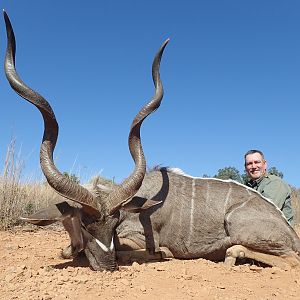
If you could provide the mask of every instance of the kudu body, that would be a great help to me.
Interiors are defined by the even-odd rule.
[[[13,31],[9,19],[5,13],[8,42],[5,63],[5,69],[8,80],[14,90],[21,96],[37,107],[43,115],[45,127],[43,141],[41,147],[41,167],[49,183],[61,196],[71,200],[62,202],[23,219],[38,225],[47,225],[60,220],[70,235],[71,244],[64,256],[76,256],[79,252],[84,251],[92,268],[96,270],[113,270],[117,268],[116,256],[131,250],[147,249],[155,258],[157,253],[170,257],[185,259],[194,258],[205,258],[216,261],[225,260],[226,264],[233,265],[237,257],[248,257],[265,263],[269,265],[283,267],[300,265],[300,240],[281,212],[268,200],[255,191],[236,182],[213,179],[192,177],[184,174],[178,169],[158,168],[146,173],[146,165],[140,139],[140,127],[143,121],[148,115],[159,107],[163,94],[163,90],[159,74],[160,59],[167,42],[163,44],[154,60],[152,72],[155,86],[155,95],[151,101],[142,108],[133,121],[129,136],[129,148],[135,163],[135,170],[122,184],[106,188],[96,184],[86,188],[72,182],[63,176],[56,168],[53,161],[53,152],[58,134],[58,125],[49,103],[41,96],[25,85],[15,71],[15,43]]]

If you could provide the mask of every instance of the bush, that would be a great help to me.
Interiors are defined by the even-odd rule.
[[[20,217],[31,214],[39,209],[48,205],[53,202],[56,197],[56,193],[46,184],[40,183],[21,183],[21,175],[23,167],[23,164],[20,158],[20,155],[16,155],[15,150],[15,140],[12,140],[7,149],[6,159],[4,163],[3,171],[0,175],[0,229],[8,229],[21,223]]]

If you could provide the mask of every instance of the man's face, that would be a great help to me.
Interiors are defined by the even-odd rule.
[[[248,154],[245,159],[245,169],[247,174],[251,179],[255,180],[259,178],[264,175],[266,171],[267,165],[266,161],[262,158],[261,154],[257,153],[252,153],[254,154]]]

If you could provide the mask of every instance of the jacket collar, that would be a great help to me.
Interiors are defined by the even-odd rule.
[[[268,172],[267,174],[266,172],[264,175],[259,178],[255,180],[250,180],[249,182],[249,186],[255,189],[261,182],[264,178],[268,178],[269,176]]]

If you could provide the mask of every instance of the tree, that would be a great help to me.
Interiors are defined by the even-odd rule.
[[[80,179],[74,174],[70,174],[67,172],[63,172],[63,175],[70,179],[72,181],[79,184],[80,183]]]
[[[226,167],[222,169],[219,169],[217,174],[213,177],[215,178],[224,179],[231,179],[241,183],[243,182],[242,176],[241,176],[239,171],[234,167]]]
[[[272,167],[267,170],[267,172],[270,174],[275,175],[281,178],[283,178],[284,174],[275,167]],[[242,181],[244,184],[248,184],[246,183],[249,182],[250,179],[249,178],[245,171],[241,176],[242,177]]]
[[[245,184],[249,181],[249,177],[247,175],[245,171],[244,172],[243,174],[240,174],[239,170],[238,170],[234,167],[230,167],[225,167],[221,169],[219,169],[217,174],[213,176],[214,178],[225,179],[223,180],[230,179],[231,179],[241,183]],[[284,176],[282,172],[280,171],[275,167],[272,167],[268,169],[268,173],[271,174],[275,175],[281,178]],[[208,175],[204,174],[203,175],[204,178],[209,177]]]
[[[282,172],[278,170],[277,169],[276,167],[272,167],[268,169],[268,173],[271,174],[278,176],[278,177],[283,178],[284,176]]]
[[[248,176],[244,170],[244,172],[241,176],[243,185],[244,184],[246,184],[249,180]]]
[[[209,178],[212,177],[207,174],[203,174],[202,177],[205,178]]]

